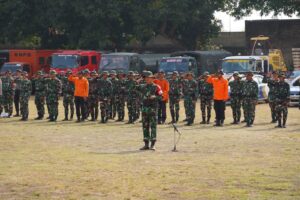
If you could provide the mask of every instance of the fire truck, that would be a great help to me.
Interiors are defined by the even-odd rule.
[[[20,50],[9,50],[9,62],[5,62],[2,67],[0,72],[2,74],[9,70],[13,73],[17,70],[19,69],[23,71],[27,71],[30,79],[37,71],[41,70],[47,73],[50,69],[51,57],[53,53],[57,52],[57,50],[26,50],[22,49]]]

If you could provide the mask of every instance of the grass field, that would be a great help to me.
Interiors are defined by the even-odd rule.
[[[257,105],[257,115],[254,128],[244,128],[243,124],[235,126],[229,125],[231,121],[231,110],[228,106],[226,112],[227,119],[223,128],[216,128],[211,125],[200,125],[200,114],[198,101],[196,125],[186,128],[181,122],[178,126],[182,132],[182,136],[178,146],[178,153],[171,152],[173,145],[173,129],[168,125],[158,126],[158,134],[157,151],[141,152],[137,149],[142,146],[141,124],[127,125],[110,121],[107,125],[91,122],[79,123],[61,121],[64,116],[60,115],[58,123],[49,123],[45,121],[37,121],[31,120],[37,115],[32,100],[29,105],[31,110],[29,122],[21,122],[18,118],[0,119],[0,199],[153,199],[267,199],[290,200],[300,199],[300,111],[296,108],[290,108],[287,129],[274,129],[275,124],[270,124],[270,111],[266,104]],[[62,104],[60,103],[60,113],[62,113]],[[183,108],[180,115],[183,120]]]

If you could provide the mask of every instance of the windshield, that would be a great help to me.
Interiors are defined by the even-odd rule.
[[[128,70],[129,68],[129,56],[113,55],[103,55],[101,59],[100,68],[101,71],[106,70]]]
[[[236,71],[240,72],[255,71],[255,61],[244,59],[246,60],[242,60],[242,59],[240,60],[224,60],[222,64],[222,69],[224,73],[232,73]]]
[[[289,77],[290,78],[292,79],[297,77],[300,76],[300,70],[295,71],[291,72],[291,73]]]
[[[161,70],[165,72],[171,72],[176,71],[181,72],[185,72],[189,71],[189,61],[187,59],[175,58],[171,58],[167,59],[162,59],[159,66],[159,70]]]
[[[63,69],[70,68],[74,68],[78,67],[79,63],[79,56],[77,55],[53,55],[52,58],[52,67],[55,68]]]
[[[9,70],[13,73],[15,73],[18,69],[22,70],[22,68],[21,64],[7,64],[7,63],[3,65],[1,69],[1,72],[5,72]]]

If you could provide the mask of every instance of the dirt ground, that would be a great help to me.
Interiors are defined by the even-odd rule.
[[[216,128],[211,125],[200,125],[200,115],[199,102],[197,103],[196,124],[191,127],[185,127],[181,121],[178,126],[182,133],[178,146],[178,152],[172,152],[173,144],[173,128],[169,125],[162,125],[158,127],[157,152],[148,151],[142,152],[138,150],[142,145],[142,139],[141,124],[128,125],[111,121],[105,125],[94,122],[76,123],[74,121],[62,122],[62,103],[60,102],[60,115],[57,123],[49,123],[45,121],[33,121],[37,114],[32,100],[30,106],[30,120],[22,123],[18,118],[0,119],[0,199],[153,199],[267,199],[290,200],[300,199],[300,110],[296,108],[290,108],[287,129],[274,129],[275,124],[270,124],[270,110],[266,104],[257,105],[257,113],[254,127],[246,128],[241,125],[230,125],[231,120],[231,109],[227,106],[225,126],[221,128]],[[183,120],[183,107],[180,114]]]

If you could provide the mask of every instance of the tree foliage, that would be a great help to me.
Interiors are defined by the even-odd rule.
[[[140,41],[142,45],[154,36],[160,34],[179,42],[188,49],[194,49],[198,46],[204,46],[208,43],[210,38],[217,34],[220,29],[221,23],[214,18],[214,11],[226,11],[236,17],[241,17],[250,13],[253,9],[260,10],[262,14],[266,14],[272,11],[276,14],[283,13],[288,14],[299,13],[299,3],[295,0],[267,0],[263,1],[259,0],[141,0],[73,0],[71,1],[65,0],[0,0],[0,43],[23,44],[30,44],[26,46],[45,48],[72,48],[95,49],[123,49],[131,40]]]

